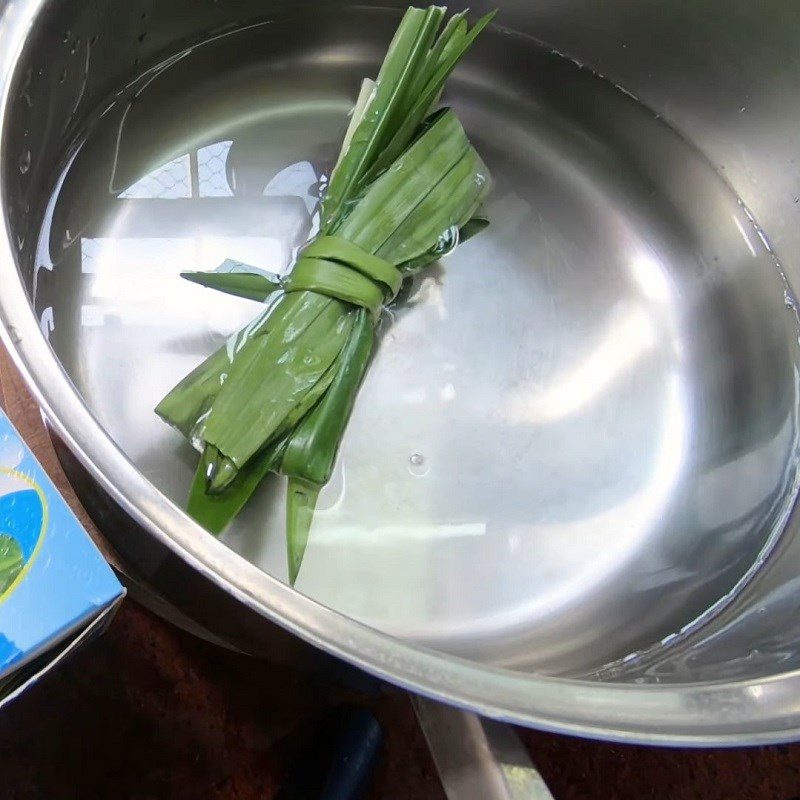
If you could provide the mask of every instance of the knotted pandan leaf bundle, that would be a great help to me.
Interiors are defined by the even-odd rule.
[[[341,439],[372,353],[377,322],[406,279],[427,267],[488,224],[477,214],[490,188],[489,172],[451,109],[435,109],[447,78],[493,15],[487,15],[470,29],[464,13],[454,14],[445,24],[446,8],[433,6],[426,9],[408,8],[392,41],[376,80],[364,80],[339,156],[322,202],[320,232],[302,251],[285,279],[229,261],[213,272],[183,273],[185,278],[211,288],[265,303],[262,313],[186,377],[158,404],[157,413],[190,440],[201,455],[188,503],[188,512],[211,532],[220,533],[245,504],[263,478],[272,471],[288,476],[286,528],[290,581],[294,584],[301,564],[319,491],[329,481]]]

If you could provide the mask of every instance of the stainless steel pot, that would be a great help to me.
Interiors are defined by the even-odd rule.
[[[220,643],[272,657],[315,658],[316,648],[413,690],[496,717],[551,730],[640,742],[731,744],[789,740],[797,736],[800,653],[795,594],[800,556],[796,534],[798,325],[791,285],[796,285],[800,180],[796,160],[800,11],[785,3],[570,2],[500,3],[500,24],[456,75],[453,98],[474,137],[482,137],[500,187],[494,235],[457,258],[436,298],[455,320],[448,344],[457,361],[471,319],[487,312],[469,279],[486,260],[511,265],[496,290],[510,312],[505,348],[490,349],[492,380],[464,377],[466,402],[409,417],[453,421],[462,437],[436,454],[451,470],[455,459],[478,470],[439,496],[482,522],[458,527],[459,535],[483,537],[461,553],[442,580],[458,613],[433,631],[358,612],[370,627],[297,592],[200,530],[177,506],[189,466],[136,425],[142,411],[115,418],[108,409],[137,395],[126,382],[136,361],[150,364],[167,350],[109,356],[109,331],[83,312],[86,267],[58,256],[87,234],[100,202],[129,193],[157,155],[178,147],[197,97],[176,99],[173,125],[152,136],[145,119],[129,126],[136,143],[125,159],[119,136],[97,143],[97,166],[82,181],[58,180],[89,151],[74,148],[80,131],[149,101],[141,92],[175,63],[202,82],[218,78],[237,58],[239,28],[263,42],[266,73],[254,73],[252,83],[262,93],[292,86],[296,75],[311,75],[324,101],[313,108],[321,131],[343,117],[344,89],[375,60],[395,16],[385,11],[343,11],[336,3],[142,2],[10,0],[0,3],[1,164],[4,223],[0,256],[0,315],[6,340],[48,417],[69,477],[132,576],[157,594],[159,609]],[[467,428],[469,397],[509,412],[514,425]],[[474,452],[499,442],[522,469],[501,479]],[[474,498],[479,481],[506,488],[514,500],[499,518]],[[175,59],[211,34],[222,43],[217,60]],[[140,214],[150,233],[181,223],[176,207]],[[282,141],[313,161],[289,124]],[[175,297],[156,297],[147,314],[167,314]],[[230,109],[231,93],[222,81],[217,102]],[[516,618],[504,620],[506,598],[512,597]],[[214,220],[207,203],[192,219]],[[145,438],[151,452],[146,459],[136,447]],[[103,148],[114,156],[110,181]],[[608,330],[596,323],[611,308]],[[157,91],[176,92],[169,79]],[[246,552],[246,537],[230,541]]]

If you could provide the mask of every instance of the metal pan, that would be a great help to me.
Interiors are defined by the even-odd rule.
[[[246,651],[286,658],[317,658],[318,649],[427,695],[525,725],[621,740],[709,744],[779,741],[797,735],[798,628],[795,620],[798,324],[792,287],[797,267],[797,43],[800,13],[784,4],[674,3],[500,3],[499,20],[453,79],[449,96],[498,181],[488,209],[493,225],[413,287],[394,312],[348,432],[339,472],[325,494],[298,591],[285,586],[278,481],[220,542],[205,534],[180,510],[191,473],[191,457],[150,411],[160,395],[254,309],[179,283],[176,272],[231,257],[282,268],[314,227],[314,186],[327,171],[359,78],[373,71],[398,16],[392,4],[356,9],[335,3],[97,2],[15,0],[0,4],[0,198],[5,214],[0,254],[0,314],[6,340],[49,419],[66,470],[83,501],[131,574],[157,596],[160,609],[215,640]]]

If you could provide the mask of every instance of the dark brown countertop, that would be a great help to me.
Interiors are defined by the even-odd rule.
[[[185,634],[128,601],[102,639],[95,641],[0,714],[0,799],[10,800],[270,800],[290,760],[310,732],[319,713],[332,704],[345,701],[369,704],[381,723],[387,739],[371,800],[445,800],[431,760],[404,694],[391,690],[376,696],[363,696],[308,682],[306,678],[215,647]],[[597,743],[533,732],[522,734],[557,800],[734,800],[798,800],[800,796],[800,745],[719,751],[664,750]]]
[[[345,701],[370,706],[384,729],[386,742],[370,800],[445,800],[435,770],[407,699],[397,690],[364,695],[311,681],[308,677],[217,648],[176,629],[127,600],[106,633],[0,713],[0,800],[271,800],[294,754],[308,738],[324,709]],[[522,737],[557,800],[800,800],[800,745],[713,751],[670,750],[599,743],[523,730]],[[36,429],[38,414],[0,353],[0,366],[9,414],[24,431],[31,445],[73,503],[44,435]]]
[[[385,758],[378,775],[375,798],[442,799],[434,768],[408,703],[401,693],[389,693],[367,698],[310,682],[305,678],[204,643],[158,619],[131,601],[125,603],[103,639],[93,642],[0,714],[1,800],[88,800],[112,798],[119,800],[270,800],[296,750],[306,739],[321,711],[337,702],[367,702],[373,709],[386,733],[386,752],[396,753],[398,758]]]

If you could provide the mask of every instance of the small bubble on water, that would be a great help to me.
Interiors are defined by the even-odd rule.
[[[26,150],[21,156],[19,162],[19,170],[21,174],[27,173],[30,168],[31,164],[31,155],[30,150]]]
[[[440,399],[444,402],[449,402],[455,399],[456,395],[456,389],[452,383],[448,383],[440,390]]]
[[[429,470],[429,466],[425,457],[425,456],[419,453],[414,453],[409,458],[408,463],[409,472],[413,475],[420,477],[426,475]]]
[[[796,310],[797,306],[797,302],[793,295],[790,292],[786,291],[784,293],[784,303],[786,308],[792,310]]]

